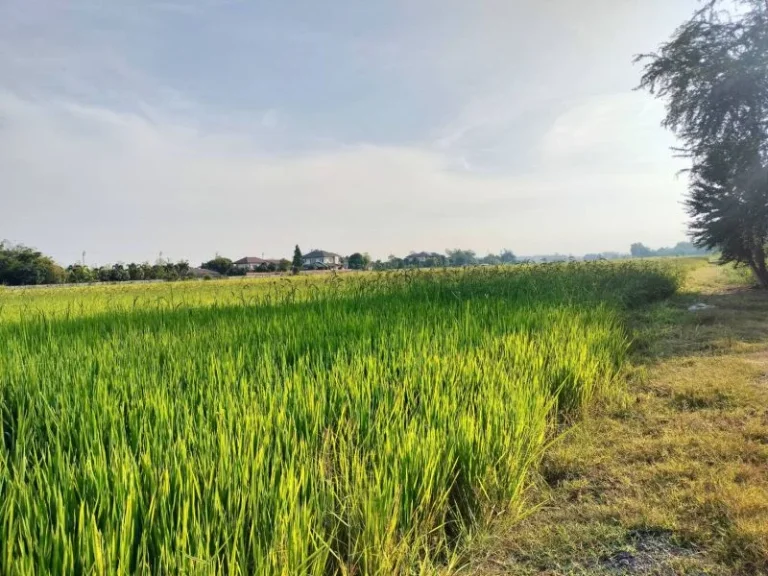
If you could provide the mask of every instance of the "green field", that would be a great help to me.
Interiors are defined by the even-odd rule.
[[[0,574],[376,574],[425,573],[448,562],[471,526],[481,523],[490,510],[518,513],[529,470],[538,463],[558,417],[572,413],[620,380],[629,344],[623,321],[625,309],[669,296],[678,286],[675,271],[659,263],[523,266],[494,269],[334,277],[0,291],[0,435]]]

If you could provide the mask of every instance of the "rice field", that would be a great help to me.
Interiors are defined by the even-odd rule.
[[[364,274],[345,277],[245,280],[0,291],[0,574],[128,574],[329,575],[426,574],[450,561],[463,538],[490,510],[518,512],[528,473],[537,464],[558,416],[576,411],[619,381],[630,345],[623,324],[625,309],[670,295],[678,285],[674,270],[650,263],[524,266],[426,273]]]

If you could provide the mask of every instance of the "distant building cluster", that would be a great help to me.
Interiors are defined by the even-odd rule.
[[[301,255],[301,260],[302,268],[306,270],[328,270],[341,269],[346,267],[348,259],[336,253],[323,250],[313,250],[305,254]],[[279,271],[282,269],[287,269],[291,267],[293,263],[284,259],[268,259],[251,256],[247,256],[233,262],[233,267],[242,273],[253,273]]]

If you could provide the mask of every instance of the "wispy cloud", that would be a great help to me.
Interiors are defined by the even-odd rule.
[[[674,205],[680,189],[669,173],[637,173],[630,179],[608,173],[550,171],[526,177],[478,176],[451,171],[448,157],[427,149],[409,147],[347,146],[290,157],[267,155],[238,133],[207,134],[173,121],[60,102],[33,102],[2,94],[0,101],[0,188],[3,207],[0,226],[12,239],[34,243],[65,261],[75,259],[83,248],[96,260],[151,258],[158,249],[174,257],[205,258],[215,251],[236,255],[245,250],[282,255],[295,243],[341,251],[367,250],[383,258],[390,252],[465,246],[481,250],[511,246],[519,251],[536,252],[570,249],[575,252],[622,246],[642,237],[678,238],[680,215]]]
[[[281,255],[296,242],[341,251],[368,250],[377,255],[461,245],[481,250],[506,246],[522,252],[583,251],[621,248],[636,240],[657,244],[681,239],[684,219],[679,203],[683,191],[655,110],[631,90],[638,72],[629,64],[633,53],[654,44],[696,0],[649,0],[643,4],[598,0],[575,8],[569,0],[538,2],[424,0],[417,2],[251,2],[243,0],[127,0],[123,2],[12,0],[0,3],[0,224],[14,240],[32,242],[68,261],[85,249],[97,259],[151,258],[156,251],[199,260],[216,250],[234,255],[244,250]]]

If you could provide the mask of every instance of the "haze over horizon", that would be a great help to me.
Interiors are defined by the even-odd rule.
[[[686,239],[685,180],[676,175],[685,165],[669,151],[675,140],[660,125],[663,106],[635,88],[641,68],[631,62],[635,54],[653,50],[696,8],[697,0],[593,0],[576,6],[566,0],[532,2],[435,0],[371,2],[295,0],[278,4],[232,0],[126,0],[118,6],[91,0],[6,0],[0,3],[0,238],[36,247],[64,264],[74,262],[86,251],[89,263],[154,260],[159,254],[196,263],[216,255],[289,257],[295,244],[347,254],[360,250],[382,260],[392,253],[464,247],[482,253],[508,248],[520,254],[626,252],[632,242],[665,247]]]

